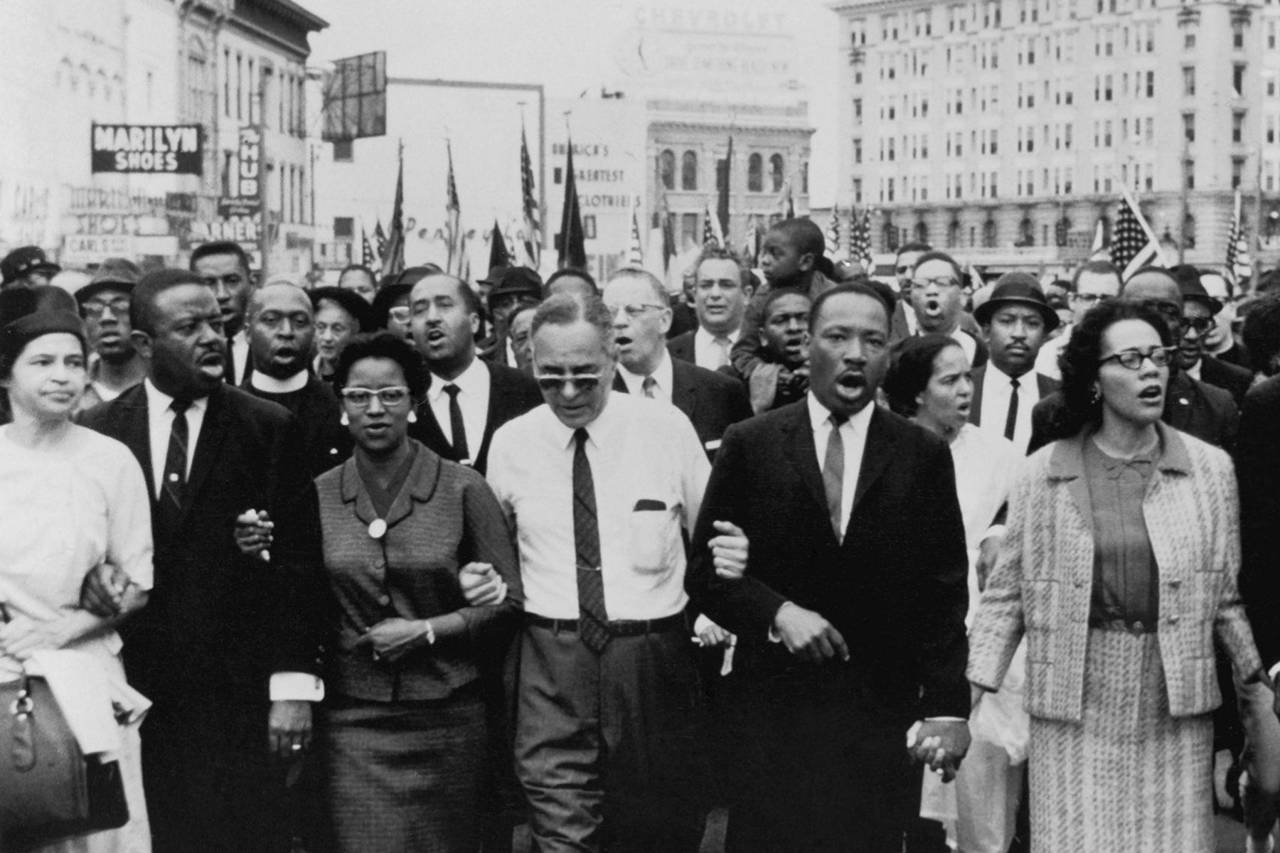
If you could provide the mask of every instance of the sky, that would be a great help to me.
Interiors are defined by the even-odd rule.
[[[677,9],[688,15],[757,15],[759,20],[774,20],[779,12],[785,14],[785,27],[796,38],[797,70],[812,125],[811,206],[822,207],[833,201],[836,172],[836,97],[838,76],[846,67],[837,15],[821,0],[791,0],[772,4],[754,0],[453,0],[300,0],[305,7],[329,21],[331,27],[311,37],[312,55],[309,64],[323,66],[325,61],[377,50],[386,50],[388,76],[496,82],[542,83],[550,97],[572,97],[604,88],[625,91],[629,81],[624,60],[628,32],[639,15]],[[483,113],[447,117],[451,127],[484,120]]]

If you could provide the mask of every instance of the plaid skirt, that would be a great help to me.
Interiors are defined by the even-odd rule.
[[[1156,635],[1093,629],[1088,634],[1082,724],[1031,717],[1029,791],[1032,853],[1204,853],[1215,849],[1212,804],[1213,723],[1211,715],[1177,718],[1170,717],[1165,678]]]
[[[336,850],[364,853],[413,851],[423,853],[472,853],[479,845],[479,816],[486,755],[486,727],[483,703],[477,688],[467,688],[444,700],[389,703],[340,698],[325,708],[324,749],[327,807],[332,819]]]

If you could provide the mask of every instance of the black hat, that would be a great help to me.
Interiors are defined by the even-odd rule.
[[[102,263],[89,282],[75,292],[75,300],[81,305],[99,292],[106,290],[112,290],[130,294],[141,277],[141,270],[131,261],[121,258],[111,258]]]
[[[371,332],[375,330],[375,326],[373,318],[373,308],[369,302],[352,290],[331,286],[314,289],[308,292],[314,309],[318,311],[322,300],[334,302],[354,318],[358,326],[357,332]]]
[[[1027,273],[1011,272],[1003,275],[997,280],[988,299],[974,311],[974,316],[981,325],[988,325],[995,311],[1003,305],[1023,305],[1035,308],[1041,315],[1045,322],[1046,331],[1051,331],[1059,325],[1060,319],[1057,313],[1049,304],[1036,279]]]
[[[499,279],[493,282],[493,287],[488,295],[490,309],[499,298],[511,295],[528,295],[536,300],[541,298],[543,286],[542,280],[536,271],[526,267],[512,267],[505,270]]]
[[[32,245],[17,248],[6,255],[0,262],[0,274],[2,278],[1,284],[8,284],[24,277],[31,272],[41,270],[51,276],[61,271],[61,267],[49,261],[45,253],[40,247]]]
[[[511,267],[503,266],[497,266],[490,269],[485,278],[479,279],[477,283],[495,286],[500,282],[504,274]]]
[[[1212,315],[1219,313],[1223,307],[1221,301],[1209,295],[1201,282],[1199,270],[1188,264],[1182,264],[1170,268],[1169,272],[1176,282],[1184,303],[1188,301],[1197,301],[1208,307]]]

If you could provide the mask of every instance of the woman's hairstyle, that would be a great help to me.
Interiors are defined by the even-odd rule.
[[[1241,339],[1249,358],[1251,368],[1256,372],[1269,376],[1276,375],[1277,357],[1280,353],[1280,291],[1269,290],[1241,308],[1244,318],[1241,333]]]
[[[917,398],[926,388],[932,376],[937,356],[949,347],[961,347],[960,343],[949,335],[927,334],[903,339],[892,347],[890,355],[890,365],[883,386],[891,410],[905,417],[914,417],[918,410]]]
[[[380,358],[392,360],[400,365],[413,400],[421,400],[426,392],[429,379],[427,370],[419,354],[402,338],[391,332],[383,330],[371,333],[358,335],[351,339],[339,356],[334,372],[334,383],[339,388],[345,387],[352,366],[364,358]]]
[[[1156,331],[1163,346],[1171,346],[1173,342],[1168,324],[1160,314],[1140,302],[1121,298],[1101,303],[1088,311],[1075,323],[1070,337],[1059,358],[1062,381],[1061,390],[1065,403],[1051,431],[1054,439],[1075,435],[1088,424],[1099,422],[1101,415],[1101,401],[1094,395],[1094,384],[1099,374],[1103,335],[1113,324],[1128,320],[1137,320],[1147,323]]]

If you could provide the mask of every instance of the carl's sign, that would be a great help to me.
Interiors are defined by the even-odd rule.
[[[131,125],[94,123],[91,130],[92,158],[92,172],[185,174],[202,175],[202,128],[198,125]]]

